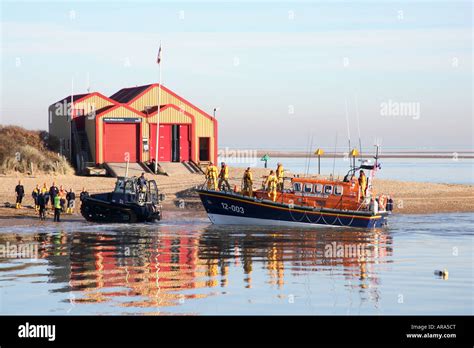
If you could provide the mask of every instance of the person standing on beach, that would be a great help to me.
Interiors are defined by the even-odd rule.
[[[41,189],[41,193],[42,193],[44,197],[45,207],[45,212],[49,201],[49,191],[47,187],[45,181]]]
[[[79,197],[81,202],[85,199],[84,198],[89,196],[89,194],[84,187],[83,187]]]
[[[67,213],[72,214],[75,206],[75,199],[76,197],[74,192],[72,188],[70,188],[70,191],[66,194],[67,206]]]
[[[21,183],[21,179],[20,181],[19,179],[18,184],[15,188],[16,196],[17,194],[16,201],[16,209],[18,209],[22,208],[21,204],[24,196],[24,187]]]
[[[56,185],[54,181],[52,184],[52,185],[49,190],[49,198],[51,201],[51,206],[53,210],[55,209],[54,206],[54,200],[57,195],[58,195],[59,191],[58,187]]]
[[[62,185],[60,185],[59,192],[58,194],[60,198],[61,211],[64,212],[65,212],[66,204],[66,189],[65,191]]]
[[[32,197],[34,201],[35,207],[35,211],[39,211],[38,198],[38,197],[40,193],[40,189],[38,183],[32,192]]]
[[[366,195],[367,183],[367,178],[363,170],[360,170],[359,177],[359,183],[361,191],[361,198],[364,199]]]
[[[61,206],[61,200],[59,194],[56,194],[53,200],[54,212],[54,222],[60,222]]]
[[[41,190],[39,193],[37,200],[37,202],[39,210],[39,216],[40,220],[45,220],[45,214],[46,204],[45,197],[45,193]]]
[[[221,163],[221,169],[218,178],[219,178],[218,187],[221,190],[226,190],[231,191],[231,189],[230,185],[228,181],[229,177],[229,172],[228,167],[224,162]],[[223,188],[222,186],[223,184]]]

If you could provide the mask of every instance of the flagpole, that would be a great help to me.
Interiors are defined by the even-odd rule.
[[[160,117],[161,95],[161,80],[162,82],[161,65],[162,43],[160,39],[160,44],[158,56],[159,62],[158,60],[159,70],[159,77],[157,105],[157,119],[155,147],[155,174],[159,173],[158,172],[158,168],[159,138]]]
[[[69,123],[69,131],[71,139],[72,140],[72,125],[74,113],[74,78],[73,76],[71,83],[71,109]],[[72,141],[71,141],[69,145],[70,145],[69,150],[69,158],[73,161],[74,161],[72,158]],[[65,143],[64,146],[65,148]]]

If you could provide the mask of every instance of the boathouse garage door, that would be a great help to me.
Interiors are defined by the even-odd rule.
[[[191,149],[190,130],[190,125],[184,124],[160,124],[158,162],[176,162],[189,161]],[[156,124],[150,124],[150,158],[155,158],[156,129]]]
[[[112,121],[108,122],[104,120],[103,147],[103,162],[117,162],[119,163],[126,162],[128,156],[130,162],[139,162],[139,132],[140,130],[139,123],[131,123]]]

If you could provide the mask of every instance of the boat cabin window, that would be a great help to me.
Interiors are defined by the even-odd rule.
[[[315,184],[314,187],[314,192],[317,193],[322,193],[323,189],[323,185],[321,184]]]
[[[332,185],[325,185],[324,188],[324,194],[332,194]]]
[[[293,184],[293,188],[295,192],[301,192],[301,183],[296,182],[296,183]]]
[[[334,187],[334,194],[337,195],[342,195],[343,193],[343,187],[340,185],[338,185]]]
[[[311,193],[312,191],[312,186],[314,185],[310,184],[305,184],[304,187],[304,192],[307,193]]]

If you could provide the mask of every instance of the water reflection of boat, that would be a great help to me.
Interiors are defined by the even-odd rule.
[[[373,289],[376,293],[379,281],[376,269],[376,265],[387,263],[392,253],[392,238],[386,230],[348,230],[336,231],[329,228],[319,230],[317,234],[310,234],[297,230],[283,228],[269,232],[263,229],[248,227],[244,229],[226,230],[225,234],[217,227],[209,227],[201,237],[199,243],[199,259],[218,260],[220,264],[228,264],[232,263],[236,266],[240,265],[246,275],[245,280],[247,287],[251,286],[253,269],[260,266],[268,271],[268,283],[283,287],[286,278],[308,275],[314,272],[328,272],[332,274],[341,275],[348,279],[359,279],[358,286],[363,289]]]
[[[197,190],[203,205],[212,223],[217,224],[256,225],[270,225],[296,227],[342,227],[375,228],[383,227],[386,223],[389,213],[385,208],[386,197],[382,195],[379,200],[372,191],[372,180],[378,168],[378,146],[375,158],[375,163],[371,161],[363,161],[359,167],[353,165],[343,180],[303,177],[293,177],[289,188],[280,189],[272,194],[264,188],[254,191],[252,195],[245,191],[237,192],[213,190],[214,185],[208,185]],[[364,177],[364,184],[361,186],[355,176],[357,170],[368,170],[370,173],[367,185]]]

